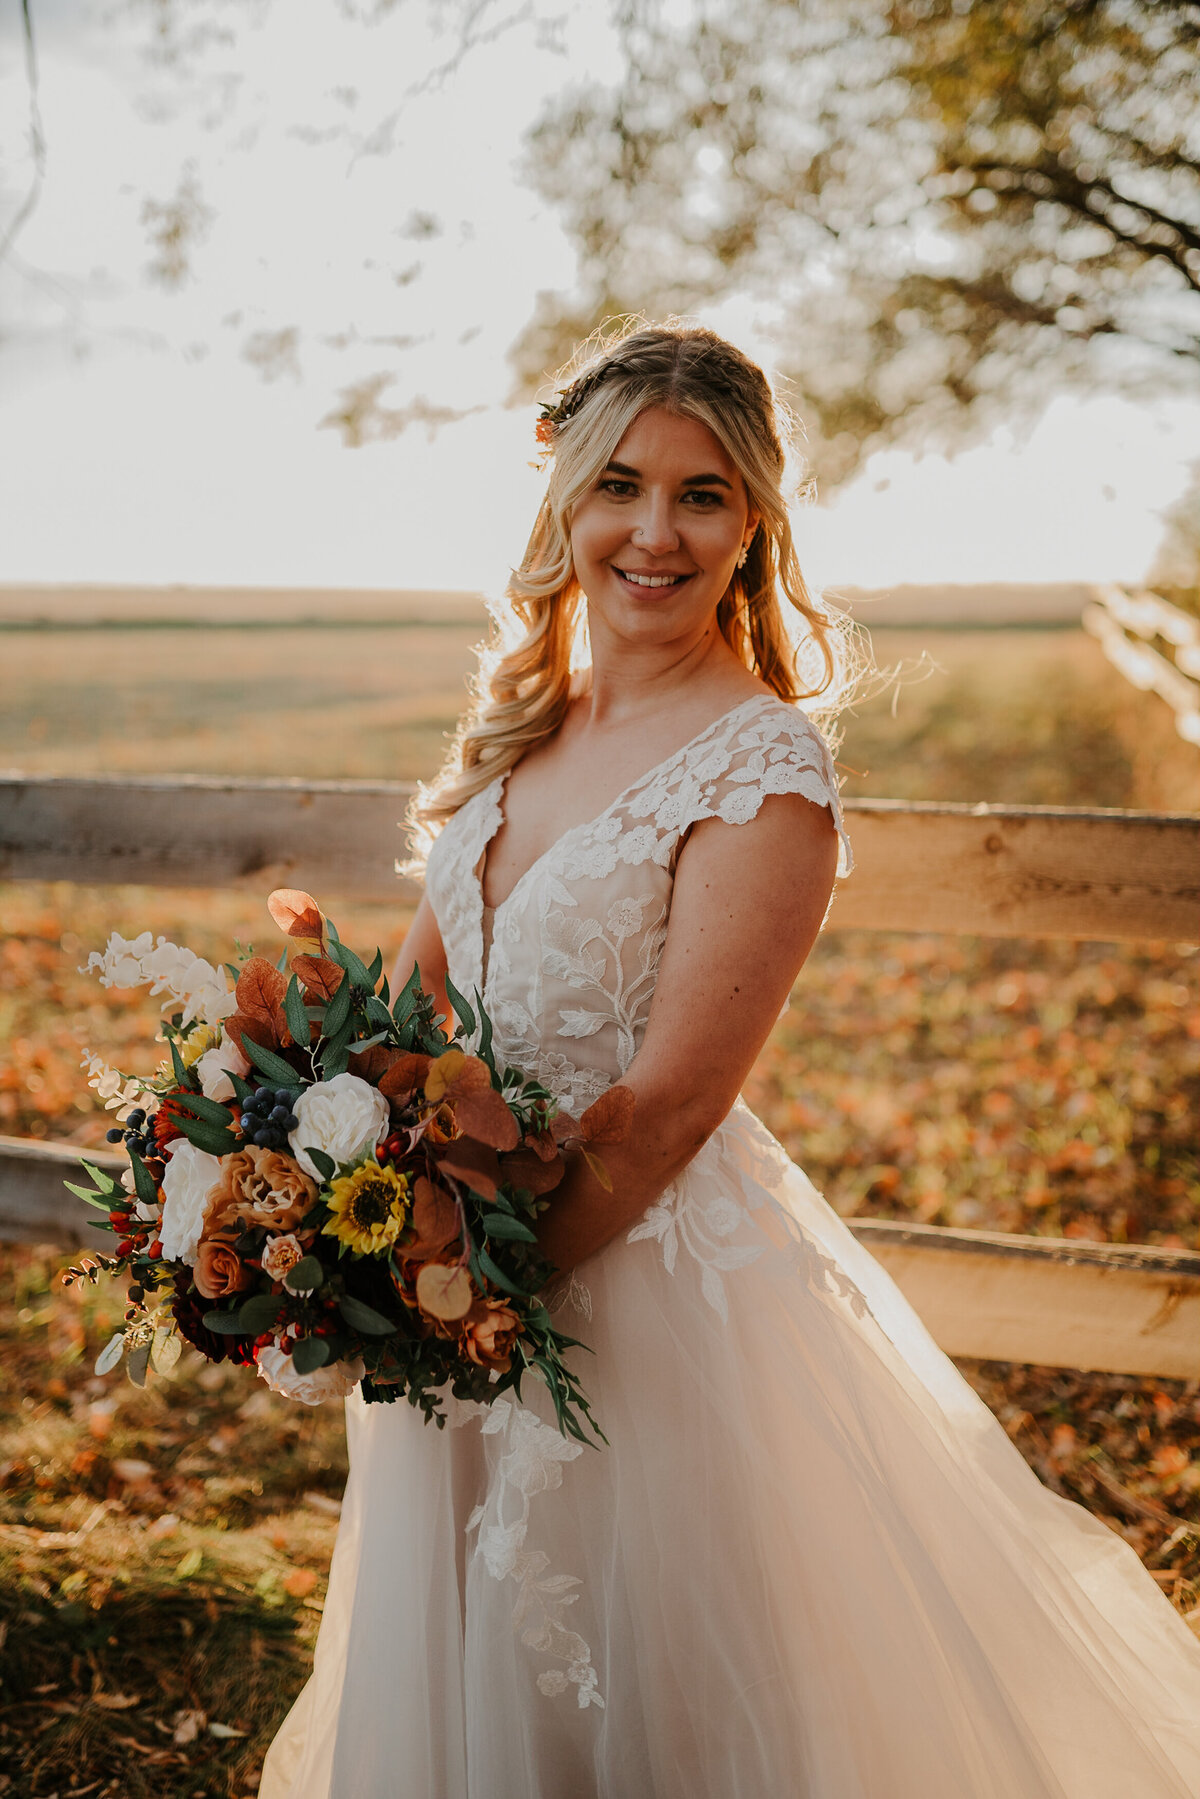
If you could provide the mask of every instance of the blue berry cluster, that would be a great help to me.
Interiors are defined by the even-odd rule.
[[[280,1151],[286,1147],[289,1133],[297,1128],[299,1121],[292,1109],[297,1094],[296,1090],[283,1088],[275,1089],[261,1086],[242,1104],[242,1130],[245,1143],[264,1148]]]
[[[156,1114],[148,1116],[143,1108],[135,1108],[128,1115],[124,1128],[116,1127],[107,1131],[106,1140],[111,1143],[123,1142],[144,1160],[159,1154],[153,1131]]]

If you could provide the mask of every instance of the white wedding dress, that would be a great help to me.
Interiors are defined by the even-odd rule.
[[[527,1382],[522,1405],[458,1406],[443,1432],[406,1405],[347,1404],[351,1470],[313,1675],[271,1746],[261,1799],[1195,1799],[1200,1792],[1200,1645],[1120,1538],[1043,1487],[892,1283],[742,1103],[636,1226],[580,1267],[559,1321],[595,1353],[573,1352],[609,1448],[585,1449],[558,1434],[543,1389]],[[599,818],[564,833],[497,910],[487,952],[480,866],[502,819],[503,776],[468,802],[443,830],[429,858],[427,884],[457,988],[484,992],[499,1052],[579,1110],[619,1077],[639,1047],[668,923],[675,858],[687,828],[703,818],[746,823],[771,794],[801,793],[841,814],[829,751],[804,714],[768,696],[744,702],[628,789]]]

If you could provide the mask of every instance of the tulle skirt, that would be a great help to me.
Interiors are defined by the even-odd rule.
[[[526,1386],[523,1404],[457,1408],[445,1431],[425,1426],[409,1405],[346,1405],[351,1469],[313,1675],[273,1742],[260,1799],[1194,1799],[1200,1792],[1200,1645],[1119,1537],[1043,1487],[883,1271],[742,1105],[633,1231],[582,1266],[567,1295],[562,1327],[590,1344],[577,1364],[610,1446],[585,1449],[560,1437],[540,1387]]]

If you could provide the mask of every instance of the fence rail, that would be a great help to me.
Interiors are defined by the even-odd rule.
[[[1138,1246],[1100,1245],[870,1220],[849,1220],[850,1230],[890,1273],[942,1348],[950,1354],[1187,1379],[1200,1378],[1200,1254]],[[105,1237],[89,1227],[90,1209],[62,1187],[63,1178],[72,1178],[82,1152],[67,1145],[0,1137],[0,1239],[101,1248]],[[128,1165],[123,1154],[89,1149],[87,1159],[117,1175]]]
[[[831,927],[1098,939],[1193,940],[1200,915],[1200,822],[1188,815],[858,800],[846,803],[858,868],[837,894]],[[397,825],[412,789],[404,783],[259,780],[190,777],[62,777],[16,773],[0,776],[0,878],[185,886],[300,886],[318,893],[367,899],[412,900],[418,890],[393,872],[402,841]]]

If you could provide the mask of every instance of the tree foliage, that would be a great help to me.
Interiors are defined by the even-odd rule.
[[[570,297],[544,295],[517,352],[523,375],[534,378],[607,315],[629,311],[695,311],[738,293],[750,296],[777,340],[820,474],[836,482],[870,449],[899,438],[941,441],[1006,411],[1035,410],[1055,385],[1173,383],[1200,375],[1200,4],[1192,0],[693,0],[684,22],[656,0],[633,0],[622,20],[625,72],[614,88],[579,88],[549,109],[531,136],[530,173],[543,194],[558,204],[579,253],[579,290]]]

